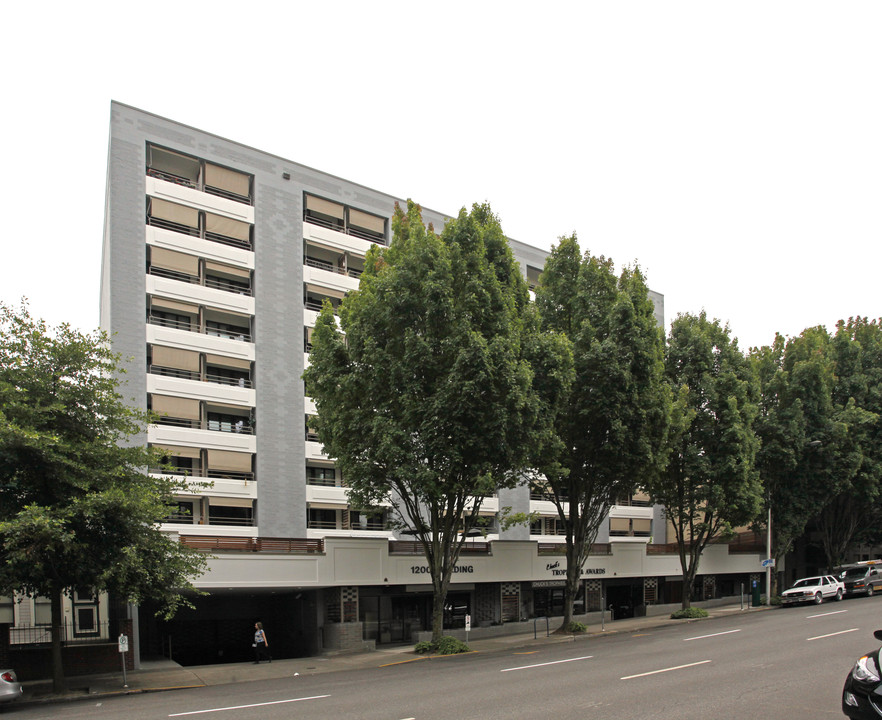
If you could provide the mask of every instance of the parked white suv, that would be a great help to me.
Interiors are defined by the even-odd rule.
[[[822,603],[824,599],[834,599],[838,601],[842,599],[845,593],[845,588],[843,583],[832,576],[827,575],[804,578],[797,580],[792,587],[781,594],[781,605],[787,605],[811,602],[818,604]]]

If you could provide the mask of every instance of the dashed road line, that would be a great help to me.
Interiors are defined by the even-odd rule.
[[[740,632],[742,629],[733,629],[735,630],[726,631],[699,636],[696,636],[684,639],[684,641],[689,641],[708,638],[720,636]]]
[[[703,664],[710,663],[712,660],[704,660],[693,663],[656,670],[629,676],[621,677],[620,680],[628,680],[677,670],[688,668]]]
[[[525,666],[522,666],[502,669],[501,672],[505,672],[535,668],[582,660],[592,659],[595,656],[584,656],[582,657],[573,658],[557,661],[553,661]]]
[[[244,709],[274,705],[326,698],[330,697],[330,695],[314,696],[267,702],[250,704],[245,705],[216,708],[178,713],[168,715],[168,717],[177,717],[194,715],[218,712]]]

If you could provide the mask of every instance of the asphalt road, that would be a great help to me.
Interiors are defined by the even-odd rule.
[[[553,717],[557,720],[594,718],[689,720],[841,718],[840,693],[845,676],[858,656],[876,646],[872,631],[882,627],[882,598],[860,598],[666,627],[640,633],[578,639],[569,643],[517,650],[411,661],[364,670],[262,681],[38,707],[6,708],[8,718],[164,720],[278,719],[295,717],[303,719],[356,718],[367,720],[431,720]]]

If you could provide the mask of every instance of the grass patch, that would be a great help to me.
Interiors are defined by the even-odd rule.
[[[419,654],[446,655],[471,652],[470,647],[463,642],[451,636],[442,636],[438,642],[424,641],[417,643],[414,648],[414,651]]]
[[[705,618],[709,616],[709,613],[704,608],[696,607],[689,607],[677,611],[671,614],[671,619],[688,619]]]

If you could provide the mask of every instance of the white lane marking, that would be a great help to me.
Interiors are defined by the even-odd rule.
[[[285,700],[267,702],[244,705],[209,709],[171,714],[167,717],[176,717],[200,714],[224,711],[237,710],[265,706],[289,703],[330,697],[330,695],[321,695],[317,696],[296,698]]]
[[[710,663],[711,659],[688,664],[671,667],[629,676],[621,677],[620,680],[625,680],[648,676],[681,669],[692,667],[703,664]]]
[[[697,636],[684,639],[684,641],[688,641],[713,637],[735,633],[740,632],[740,629],[733,630],[715,633],[701,636]]]
[[[584,656],[582,657],[572,658],[564,660],[554,661],[510,668],[502,669],[501,672],[506,672],[540,667],[582,660],[590,659],[595,656]]]
[[[851,629],[845,630],[828,634],[807,638],[807,641],[811,641],[819,639],[822,639],[852,632],[856,631],[860,628],[853,628]]]
[[[838,611],[831,611],[826,613],[822,613],[809,616],[806,616],[806,619],[810,619],[838,614],[849,612],[846,610],[840,610]]]

